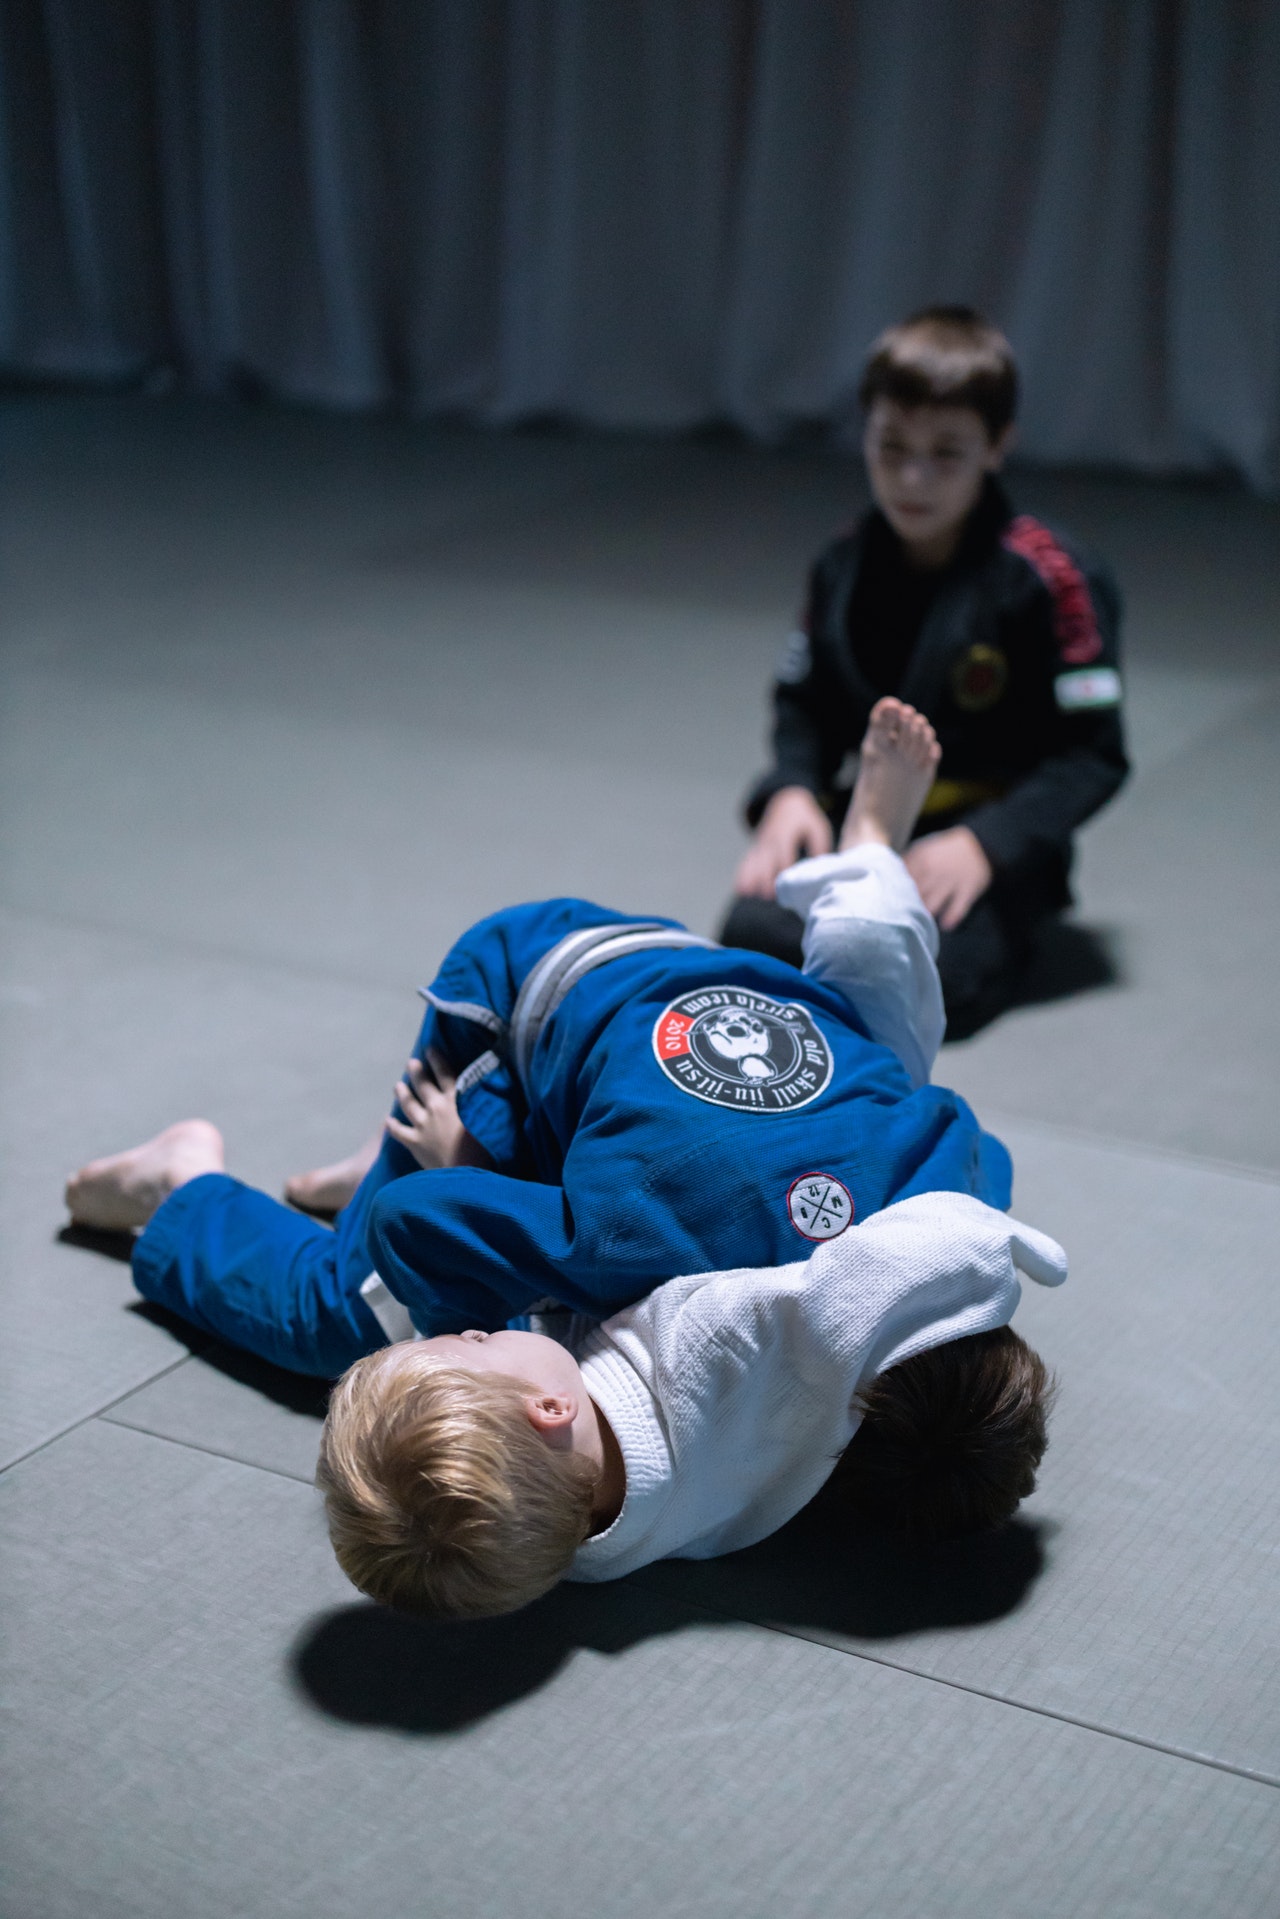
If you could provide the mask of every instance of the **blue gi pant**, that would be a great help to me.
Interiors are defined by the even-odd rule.
[[[201,1329],[289,1370],[335,1378],[359,1357],[388,1343],[385,1334],[358,1290],[372,1269],[364,1241],[369,1205],[382,1184],[396,1176],[390,1146],[399,1154],[405,1150],[389,1140],[357,1195],[331,1229],[225,1174],[209,1173],[182,1186],[166,1200],[136,1244],[132,1261],[137,1291]]]
[[[387,1344],[387,1337],[359,1290],[374,1268],[367,1238],[374,1201],[393,1181],[422,1172],[405,1147],[385,1135],[378,1159],[332,1229],[225,1174],[207,1174],[182,1186],[165,1201],[135,1245],[132,1270],[139,1293],[200,1328],[288,1370],[334,1378],[360,1357]],[[578,927],[628,923],[625,916],[584,902],[565,900],[499,914],[473,928],[449,953],[437,977],[413,1054],[421,1061],[430,1048],[442,1052],[462,1081],[458,1106],[469,1128],[504,1170],[521,1171],[520,1095],[505,1065],[498,1065],[466,1086],[467,1068],[487,1064],[493,1025],[509,1018],[521,985],[543,954]]]

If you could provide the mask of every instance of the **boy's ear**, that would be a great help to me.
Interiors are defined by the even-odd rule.
[[[578,1412],[577,1402],[573,1395],[561,1393],[526,1394],[524,1401],[526,1415],[534,1429],[552,1439],[571,1428]]]
[[[1014,446],[1017,436],[1017,427],[1015,422],[1011,422],[991,445],[987,461],[987,470],[992,473],[998,472]]]

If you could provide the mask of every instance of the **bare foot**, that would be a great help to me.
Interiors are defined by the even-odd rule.
[[[91,1162],[68,1179],[64,1193],[74,1223],[101,1230],[120,1231],[143,1227],[173,1190],[202,1174],[225,1170],[223,1138],[215,1126],[199,1118],[174,1124],[136,1148]]]
[[[333,1164],[296,1175],[287,1180],[284,1189],[285,1199],[299,1210],[323,1218],[333,1217],[349,1203],[376,1158],[382,1144],[383,1132],[380,1128],[356,1152]]]
[[[915,709],[894,698],[882,698],[873,709],[860,751],[859,773],[839,843],[842,849],[870,841],[889,846],[900,854],[906,847],[942,755],[930,722]]]

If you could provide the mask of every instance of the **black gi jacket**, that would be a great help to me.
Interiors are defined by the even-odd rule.
[[[896,692],[931,719],[943,751],[937,785],[917,834],[964,822],[978,838],[998,879],[1015,888],[1034,877],[1047,905],[1067,904],[1072,832],[1116,792],[1128,772],[1119,707],[1118,650],[1120,594],[1108,573],[1029,516],[1016,516],[1002,487],[990,480],[967,525],[959,553],[942,577]],[[856,664],[849,617],[860,569],[876,541],[896,539],[881,513],[873,508],[852,531],[826,548],[811,569],[803,627],[792,637],[773,690],[775,766],[756,783],[746,801],[746,818],[754,827],[773,793],[791,784],[809,788],[830,810],[837,810],[836,777],[843,759],[860,741],[878,694]]]

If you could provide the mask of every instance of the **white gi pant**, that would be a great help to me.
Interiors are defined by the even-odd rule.
[[[938,930],[901,858],[888,847],[870,843],[796,863],[778,877],[777,900],[804,918],[804,972],[838,990],[860,1016],[871,1038],[888,1047],[899,1059],[917,1088],[927,1083],[945,1031],[945,1015],[937,966]]]

